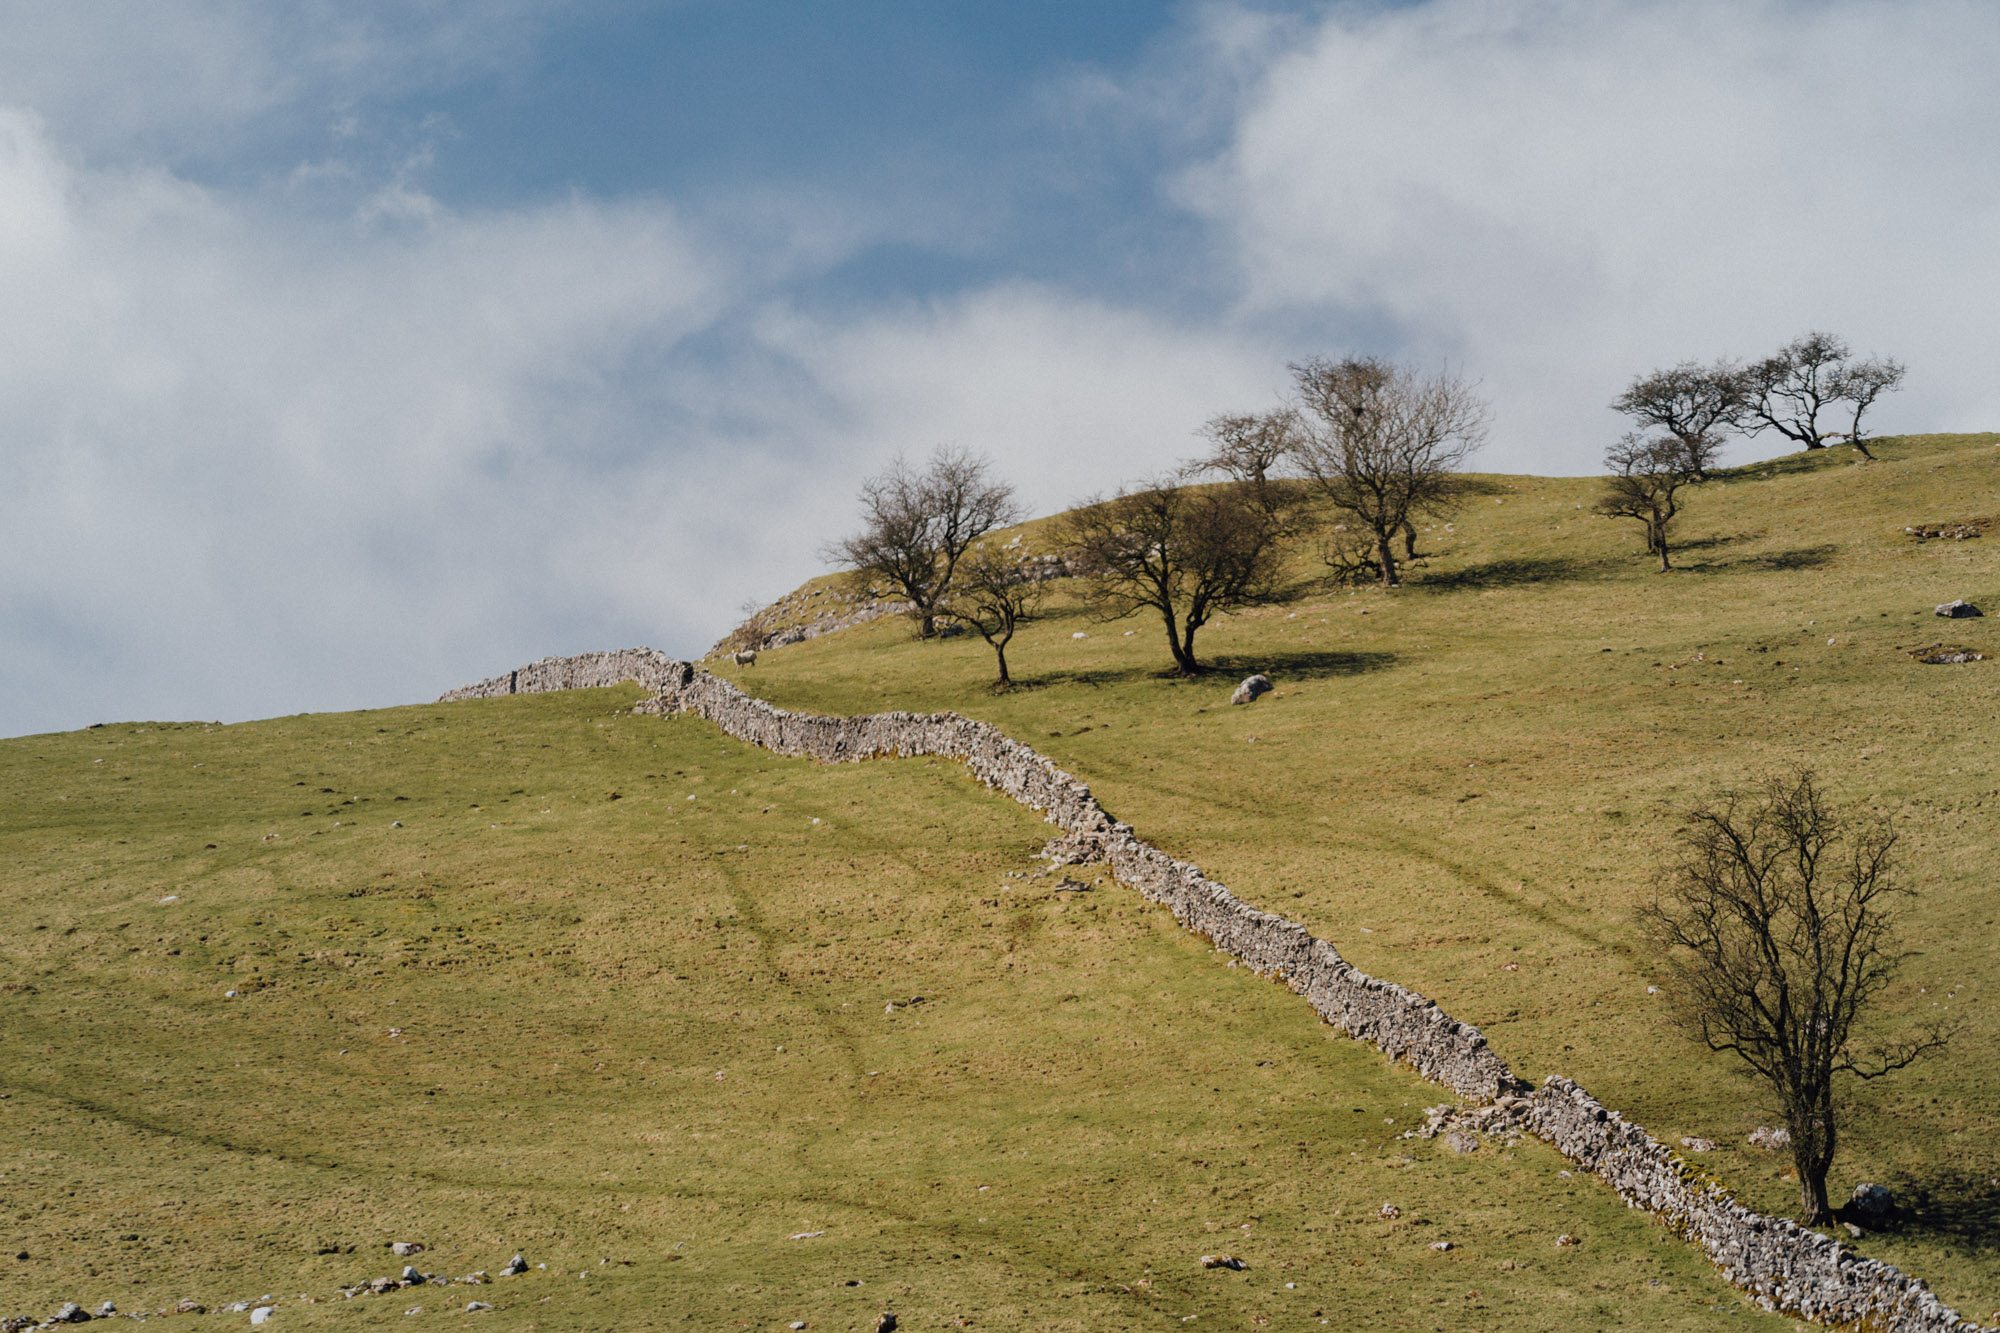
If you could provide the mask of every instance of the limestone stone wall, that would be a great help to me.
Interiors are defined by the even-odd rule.
[[[951,713],[886,713],[847,718],[787,712],[692,665],[644,648],[547,659],[444,695],[443,701],[637,682],[655,693],[647,711],[695,713],[739,740],[779,754],[833,763],[892,756],[934,756],[962,761],[979,781],[1040,812],[1065,833],[1064,850],[1070,859],[1107,862],[1118,881],[1168,908],[1185,927],[1304,997],[1322,1018],[1466,1098],[1483,1101],[1528,1091],[1475,1027],[1455,1020],[1423,995],[1359,971],[1301,925],[1248,905],[1192,865],[1166,856],[1109,816],[1083,783],[991,725]],[[1830,1237],[1748,1210],[1676,1154],[1566,1079],[1550,1078],[1529,1097],[1520,1124],[1605,1181],[1632,1207],[1645,1209],[1705,1252],[1712,1262],[1762,1305],[1832,1325],[1857,1325],[1889,1333],[1976,1332],[1919,1282],[1889,1265],[1855,1257]]]

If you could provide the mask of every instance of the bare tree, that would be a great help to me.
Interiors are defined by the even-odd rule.
[[[949,615],[972,626],[996,652],[998,688],[1012,685],[1005,653],[1019,626],[1037,617],[1046,591],[1046,582],[1030,576],[1021,559],[1011,557],[1008,552],[985,543],[977,544],[962,563],[949,604]]]
[[[1835,335],[1812,330],[1773,354],[1749,365],[1742,373],[1741,385],[1746,419],[1754,430],[1772,430],[1808,449],[1824,448],[1835,435],[1822,429],[1819,416],[1837,400],[1836,384],[1840,368],[1850,354],[1847,344]]]
[[[1679,512],[1678,492],[1693,479],[1683,444],[1672,437],[1647,438],[1635,433],[1627,435],[1607,451],[1606,461],[1612,472],[1606,490],[1596,505],[1596,512],[1605,516],[1635,518],[1644,525],[1648,552],[1659,557],[1661,573],[1671,571],[1668,536],[1670,525]]]
[[[1087,600],[1101,619],[1116,619],[1148,608],[1162,617],[1176,671],[1187,676],[1203,671],[1194,651],[1195,633],[1217,614],[1235,607],[1263,604],[1282,599],[1282,542],[1290,522],[1282,507],[1262,503],[1249,486],[1197,486],[1166,476],[1105,500],[1093,500],[1063,517],[1061,532],[1084,582]]]
[[[1896,835],[1887,820],[1848,820],[1833,810],[1809,770],[1767,779],[1759,792],[1690,811],[1678,861],[1665,873],[1647,918],[1656,943],[1664,947],[1674,1018],[1685,1033],[1715,1051],[1733,1053],[1770,1087],[1790,1134],[1804,1222],[1822,1224],[1832,1215],[1826,1182],[1837,1147],[1837,1076],[1877,1079],[1941,1048],[1951,1033],[1935,1021],[1898,1039],[1859,1048],[1857,1030],[1893,979],[1903,955],[1896,953],[1889,900],[1905,890],[1890,880]]]
[[[1745,384],[1743,369],[1726,361],[1707,366],[1686,362],[1636,378],[1610,406],[1634,419],[1641,429],[1661,429],[1682,445],[1690,476],[1696,481],[1706,481],[1717,460],[1725,432],[1740,426],[1747,409],[1743,399]]]
[[[1445,512],[1460,495],[1456,475],[1471,452],[1484,440],[1490,413],[1471,385],[1448,375],[1428,376],[1372,358],[1351,358],[1337,362],[1315,359],[1291,365],[1299,406],[1293,457],[1319,494],[1336,510],[1348,516],[1373,536],[1383,586],[1394,587],[1401,582],[1391,539],[1403,533],[1406,553],[1414,551],[1414,516]]]
[[[988,532],[1019,520],[1021,513],[1010,486],[991,477],[989,462],[964,450],[939,447],[923,471],[914,471],[900,455],[884,473],[864,480],[860,493],[864,530],[827,548],[828,560],[846,565],[865,581],[881,580],[908,600],[922,638],[934,637],[937,617],[950,592],[959,562],[967,550]]]
[[[1220,472],[1237,481],[1263,488],[1294,446],[1299,426],[1297,412],[1286,407],[1260,414],[1217,415],[1202,426],[1201,434],[1211,442],[1214,451],[1190,464],[1190,473]]]
[[[1841,368],[1835,383],[1835,396],[1851,405],[1850,429],[1845,433],[1847,441],[1865,457],[1873,459],[1874,455],[1867,448],[1862,427],[1862,417],[1881,394],[1899,389],[1907,368],[1890,357],[1852,362]]]
[[[1906,367],[1891,358],[1855,360],[1845,341],[1829,333],[1812,331],[1742,371],[1740,380],[1745,420],[1754,430],[1772,429],[1808,449],[1826,448],[1831,441],[1844,439],[1872,460],[1861,429],[1861,419],[1880,394],[1899,388]],[[1823,430],[1820,416],[1844,402],[1852,409],[1847,431]]]

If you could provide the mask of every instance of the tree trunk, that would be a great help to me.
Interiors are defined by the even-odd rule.
[[[1190,651],[1182,644],[1178,622],[1172,614],[1163,612],[1163,619],[1167,634],[1171,656],[1179,673],[1183,675],[1193,675],[1197,673]]]
[[[1195,634],[1195,627],[1191,625],[1184,627],[1181,641],[1177,648],[1176,659],[1183,674],[1189,676],[1202,674],[1203,670],[1195,657],[1193,645]]]
[[[1418,559],[1419,555],[1416,549],[1416,532],[1413,525],[1406,520],[1400,528],[1404,543],[1404,558],[1406,562]]]
[[[1005,644],[1003,642],[994,644],[998,669],[998,684],[1003,685],[1012,684],[1005,657]]]
[[[1865,458],[1873,461],[1875,457],[1865,444],[1861,439],[1856,438],[1849,441],[1853,446]]]
[[[1827,1178],[1836,1153],[1836,1137],[1833,1108],[1829,1097],[1821,1100],[1816,1108],[1802,1116],[1787,1115],[1788,1127],[1792,1135],[1794,1165],[1798,1176],[1800,1195],[1801,1221],[1808,1226],[1826,1225],[1834,1219],[1827,1189]]]
[[[1383,532],[1377,531],[1377,548],[1381,566],[1382,586],[1387,589],[1399,586],[1400,580],[1392,547],[1393,532]]]

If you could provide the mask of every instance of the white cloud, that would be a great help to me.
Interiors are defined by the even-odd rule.
[[[1207,418],[1226,408],[1260,406],[1281,388],[1282,370],[1275,347],[1231,329],[1181,326],[1167,319],[1045,287],[1002,283],[939,302],[901,307],[842,324],[771,319],[763,331],[768,343],[812,368],[818,388],[832,404],[834,442],[828,453],[848,461],[856,474],[880,466],[898,451],[918,458],[940,443],[989,454],[1038,513],[1064,508],[1082,496],[1175,466],[1202,448],[1193,431]]]
[[[647,363],[717,319],[732,275],[659,205],[560,204],[482,217],[437,213],[406,227],[316,221],[209,194],[158,173],[97,173],[64,164],[32,117],[6,112],[0,127],[0,430],[10,484],[0,494],[0,638],[23,676],[7,690],[10,729],[148,712],[228,715],[408,698],[445,679],[438,672],[537,652],[584,630],[644,639],[712,617],[713,605],[698,579],[630,586],[574,550],[599,544],[606,520],[629,542],[693,556],[672,518],[708,512],[714,497],[683,492],[635,384]],[[650,515],[632,510],[633,493],[651,493],[664,507]]]
[[[49,4],[42,0],[0,0],[0,103],[36,107],[63,141],[100,157],[138,161],[223,154],[244,144],[297,129],[300,116],[328,134],[355,132],[355,105],[513,65],[530,53],[533,41],[565,7],[563,0],[291,0],[276,6],[257,0],[147,0],[142,4]]]
[[[1985,373],[1990,312],[2000,300],[2000,107],[1991,96],[1990,52],[2000,40],[2000,11],[1976,3],[1635,3],[1438,1],[1394,10],[1341,6],[1248,84],[1226,147],[1179,178],[1176,197],[1209,220],[1242,276],[1241,319],[1316,318],[1326,328],[1387,329],[1399,352],[1434,362],[1447,359],[1484,379],[1500,410],[1489,466],[1591,471],[1618,423],[1601,406],[1636,372],[1689,357],[1759,353],[1812,326],[1911,363],[1910,391],[1883,407],[1879,427],[1986,428],[2000,422],[2000,396]]]

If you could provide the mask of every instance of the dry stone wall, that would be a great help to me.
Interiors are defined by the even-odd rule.
[[[1454,1019],[1423,995],[1359,971],[1299,924],[1248,905],[1189,863],[1170,858],[1108,815],[1083,783],[990,725],[952,713],[828,717],[779,709],[686,662],[644,648],[539,660],[508,674],[446,693],[445,701],[636,682],[655,693],[646,711],[695,713],[739,740],[781,755],[838,763],[893,756],[934,756],[962,761],[979,781],[1042,813],[1066,834],[1058,844],[1064,860],[1107,862],[1117,880],[1170,910],[1178,921],[1247,965],[1302,995],[1322,1018],[1468,1099],[1487,1101],[1528,1091],[1477,1029]],[[1632,1207],[1645,1209],[1701,1249],[1726,1276],[1764,1306],[1832,1325],[1899,1333],[1978,1332],[1942,1304],[1923,1283],[1886,1264],[1852,1255],[1830,1237],[1746,1209],[1671,1150],[1564,1078],[1552,1077],[1530,1096],[1520,1122],[1571,1161],[1603,1179]]]

